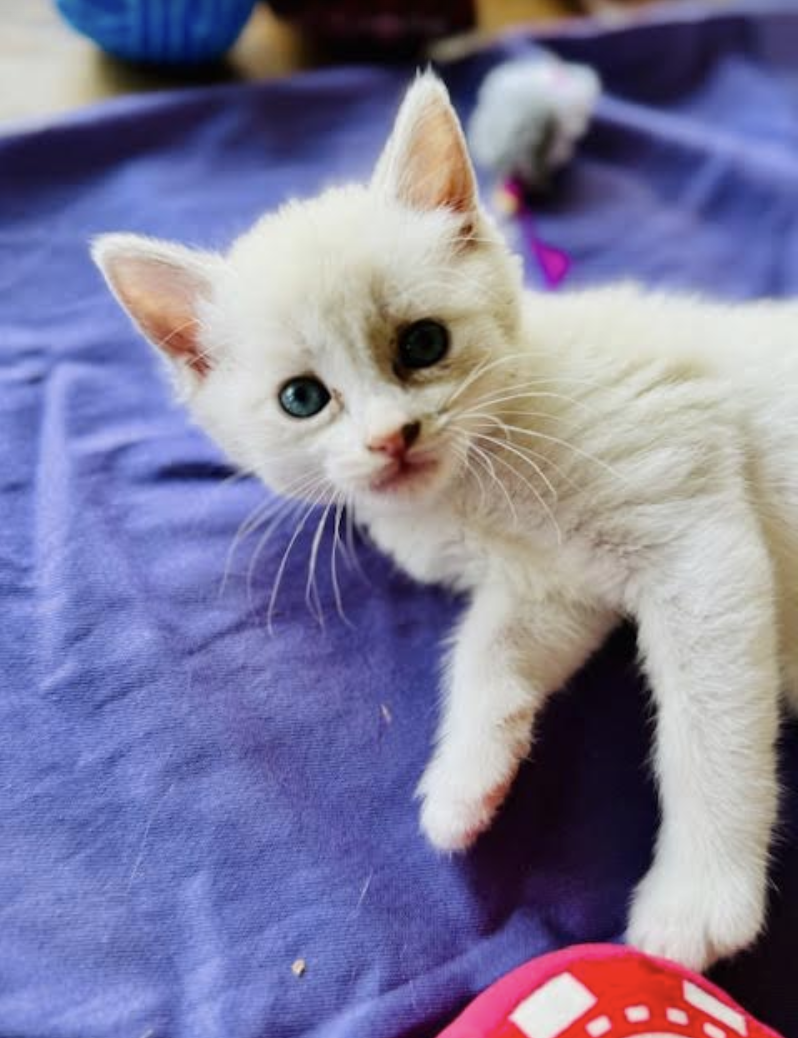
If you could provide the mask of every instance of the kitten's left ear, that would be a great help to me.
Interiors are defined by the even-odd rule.
[[[411,208],[423,211],[445,208],[465,216],[475,213],[478,205],[476,182],[460,123],[442,81],[430,71],[420,75],[409,89],[400,108],[391,136],[377,164],[372,181],[373,186],[388,193]]]
[[[147,339],[163,353],[181,376],[190,376],[195,382],[205,376],[213,365],[208,344],[202,341],[201,306],[212,299],[213,280],[222,262],[220,257],[174,244],[128,234],[102,235],[92,243],[92,255],[117,299]]]

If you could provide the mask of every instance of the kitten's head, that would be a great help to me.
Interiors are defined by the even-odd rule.
[[[429,74],[419,77],[408,92],[370,184],[330,190],[309,201],[291,203],[262,219],[223,256],[127,235],[108,235],[96,241],[93,254],[118,299],[144,334],[170,362],[178,389],[202,425],[240,465],[254,472],[279,492],[323,501],[337,494],[378,508],[414,507],[444,492],[460,472],[480,420],[469,413],[474,401],[501,387],[502,364],[493,362],[511,353],[519,319],[520,279],[518,265],[479,206],[474,176],[457,119],[442,83]]]

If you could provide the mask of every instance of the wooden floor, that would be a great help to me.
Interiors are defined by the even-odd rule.
[[[185,85],[192,78],[165,78],[163,73],[136,69],[106,57],[62,22],[51,0],[0,0],[0,123],[20,119],[39,118],[120,93],[161,88],[177,81]],[[203,82],[213,79],[250,79],[283,75],[318,62],[297,32],[271,15],[265,5],[259,5],[224,66],[200,75]],[[565,17],[573,11],[574,0],[477,0],[480,32],[491,34],[510,25]],[[611,8],[618,0],[585,0],[599,7]],[[630,0],[623,0],[623,9],[629,9]]]

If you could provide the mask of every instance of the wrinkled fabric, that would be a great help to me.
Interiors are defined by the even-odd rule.
[[[443,593],[413,586],[355,536],[363,577],[338,548],[334,566],[349,627],[336,615],[331,525],[321,542],[316,575],[326,623],[321,629],[306,606],[306,571],[316,515],[293,545],[275,599],[272,636],[266,625],[275,577],[293,528],[290,517],[267,538],[239,528],[269,497],[252,480],[239,478],[172,400],[158,361],[125,321],[86,254],[91,234],[121,229],[222,247],[265,208],[368,171],[382,142],[409,70],[325,70],[284,82],[203,89],[117,101],[0,142],[0,668],[0,1035],[29,1038],[431,1038],[484,986],[529,958],[576,941],[620,940],[629,893],[650,862],[658,808],[647,766],[651,730],[631,632],[622,629],[545,712],[535,752],[491,832],[468,855],[436,856],[419,834],[414,793],[434,732],[439,642],[461,605]],[[798,293],[798,12],[757,7],[733,12],[672,11],[635,28],[581,28],[548,41],[565,57],[594,63],[608,88],[581,154],[537,212],[538,233],[572,258],[572,285],[623,277],[737,297]],[[784,792],[768,933],[754,950],[712,973],[734,998],[789,1038],[798,1037],[798,730],[791,724],[781,745]],[[444,70],[462,114],[468,115],[480,77],[499,60],[534,47],[531,36],[520,34]]]

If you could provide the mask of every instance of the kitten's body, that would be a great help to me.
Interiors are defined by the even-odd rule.
[[[516,399],[499,418],[518,427],[507,435],[514,449],[531,445],[548,487],[519,454],[504,453],[518,473],[503,471],[519,521],[498,493],[487,516],[474,481],[409,524],[401,517],[375,517],[370,526],[376,541],[416,578],[466,586],[486,604],[477,621],[464,620],[463,645],[485,641],[485,669],[472,685],[472,703],[449,702],[437,756],[423,782],[425,829],[440,847],[459,847],[486,825],[513,765],[527,749],[530,715],[548,692],[562,686],[621,615],[638,620],[642,653],[659,700],[661,732],[667,716],[671,731],[657,758],[666,813],[657,866],[638,894],[630,934],[643,947],[699,966],[748,942],[759,928],[766,853],[777,802],[771,750],[776,732],[776,644],[781,665],[781,685],[798,706],[798,376],[798,304],[772,303],[733,307],[641,293],[627,286],[556,297],[529,295],[520,341],[530,358],[518,360],[519,378],[543,379],[533,415],[519,413]],[[529,613],[514,633],[519,672],[542,692],[537,703],[510,687],[504,707],[491,703],[489,721],[476,704],[500,683],[500,648],[514,621],[526,609]],[[516,726],[515,736],[485,755],[486,728],[497,727],[497,712],[505,732]],[[713,820],[735,833],[730,842],[712,837]],[[541,347],[553,362],[541,376]]]
[[[535,717],[548,695],[563,685],[623,615],[634,619],[658,711],[657,765],[664,817],[654,865],[635,895],[629,936],[639,945],[699,968],[752,942],[764,920],[767,857],[777,802],[774,752],[781,687],[798,702],[798,474],[792,460],[798,456],[798,305],[772,303],[733,307],[641,293],[631,285],[559,297],[523,293],[517,267],[477,202],[459,129],[440,85],[426,77],[411,91],[371,186],[332,192],[264,219],[224,259],[121,236],[102,242],[97,255],[115,290],[147,335],[170,355],[178,382],[195,414],[236,460],[278,489],[314,500],[347,499],[376,541],[414,577],[466,589],[472,597],[450,654],[438,747],[420,786],[423,828],[435,845],[463,849],[489,824],[531,743]],[[431,363],[406,365],[405,334],[430,318],[448,330],[449,350]],[[286,386],[309,378],[327,394],[321,407],[297,421],[279,410]]]

